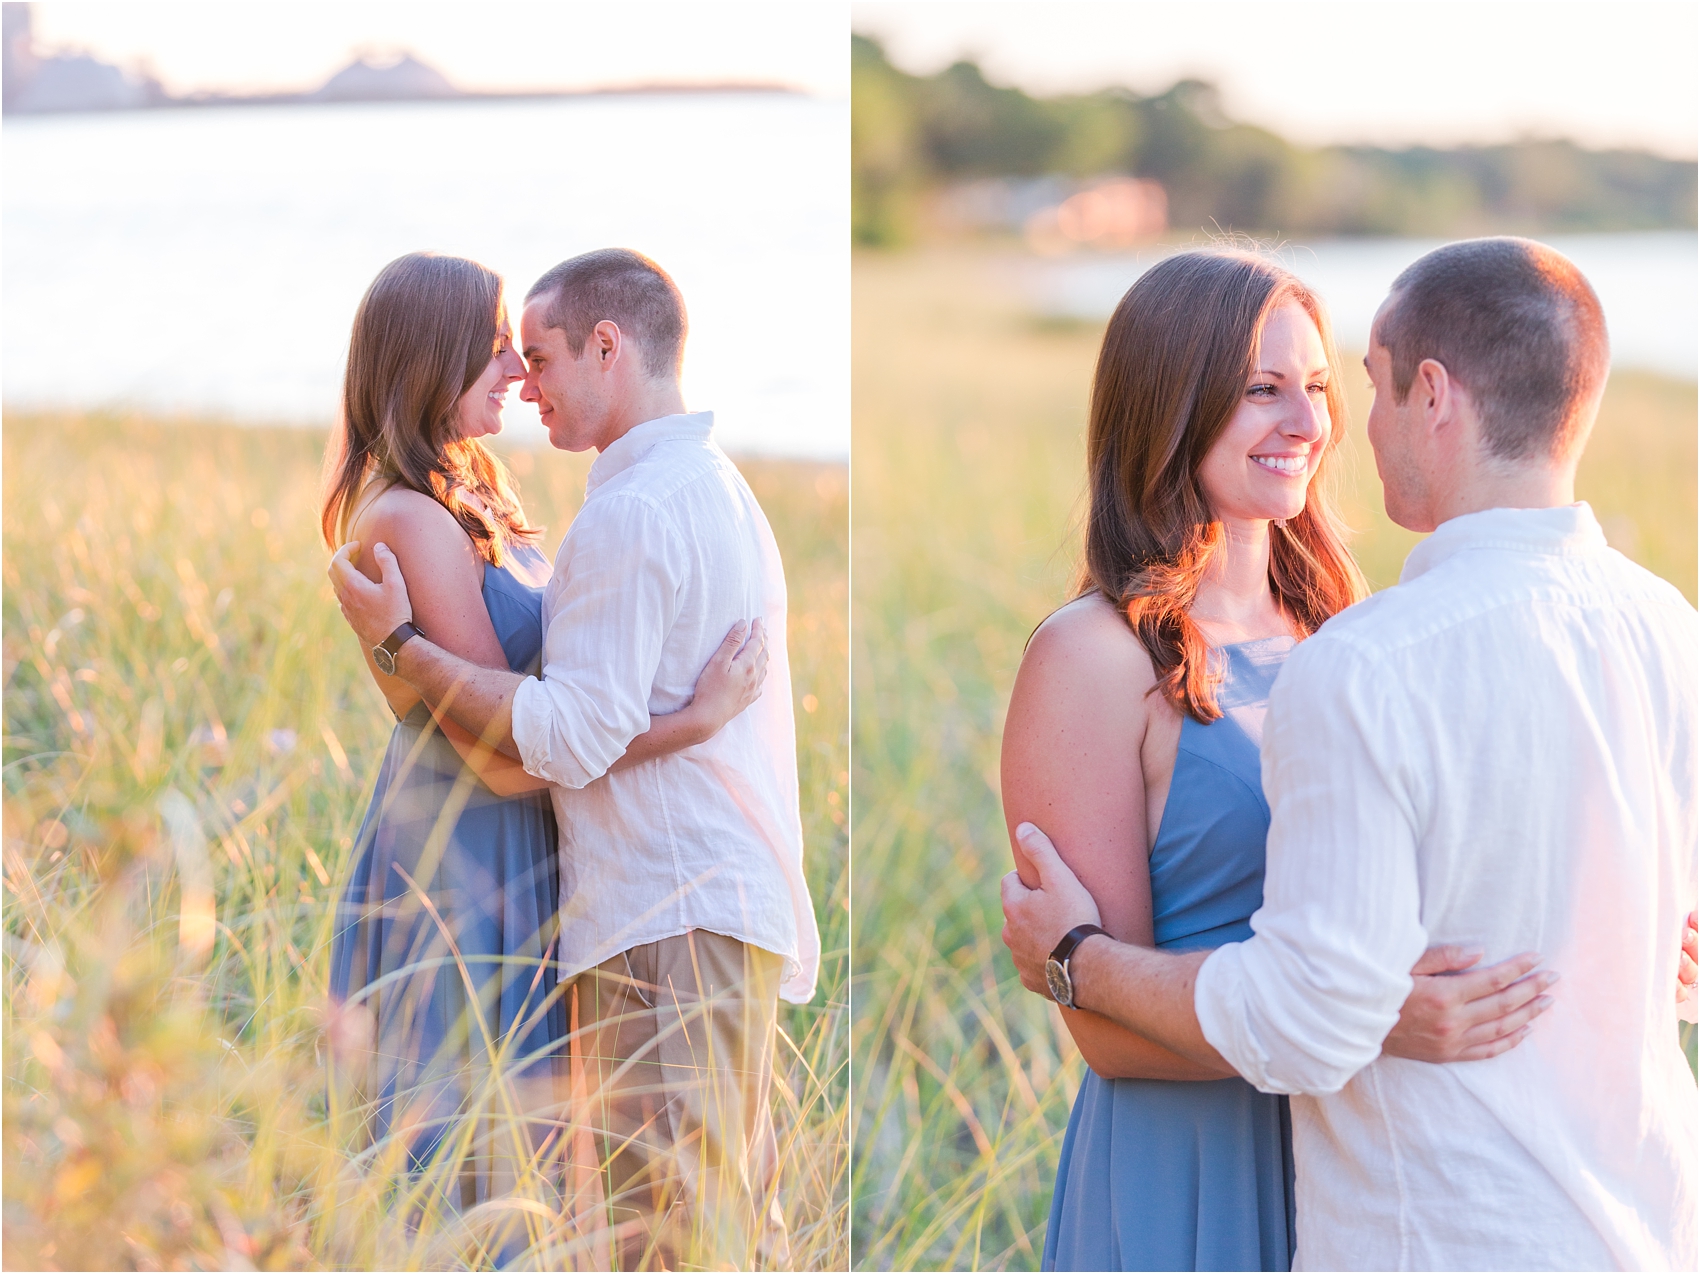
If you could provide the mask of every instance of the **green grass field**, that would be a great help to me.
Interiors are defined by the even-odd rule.
[[[357,1165],[348,1115],[328,1103],[324,1007],[331,918],[391,722],[330,596],[316,525],[322,433],[140,419],[7,412],[4,423],[4,1265],[9,1268],[454,1268],[488,1262],[481,1240],[500,1208],[462,1216],[418,1212],[423,1189],[388,1157]],[[775,1103],[794,1262],[801,1268],[844,1268],[848,1259],[847,472],[843,466],[762,460],[741,464],[775,529],[787,566],[807,864],[826,955],[814,1004],[782,1012]],[[552,1268],[591,1268],[599,1250],[593,1217],[571,1217],[548,1173],[532,1172],[501,1207],[523,1215],[537,1255]],[[512,453],[531,519],[549,524],[551,553],[578,505],[588,457]]]
[[[1082,1066],[1052,1008],[1021,989],[1001,944],[997,881],[1010,866],[998,791],[999,736],[1009,691],[1027,635],[1071,591],[1083,504],[1083,430],[1099,327],[1036,322],[998,282],[995,258],[941,251],[858,257],[854,265],[853,646],[854,793],[853,1260],[858,1268],[1037,1268],[1058,1150]],[[1613,378],[1579,484],[1617,545],[1696,599],[1696,386],[1628,372]],[[1414,537],[1387,522],[1362,429],[1368,378],[1347,371],[1354,406],[1342,500],[1364,569],[1377,587],[1393,583]]]

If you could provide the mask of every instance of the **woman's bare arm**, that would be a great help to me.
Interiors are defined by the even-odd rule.
[[[1018,674],[1005,727],[1002,760],[1003,802],[1017,870],[1028,881],[1033,873],[1012,833],[1018,824],[1031,821],[1048,832],[1061,856],[1097,900],[1105,928],[1120,941],[1153,946],[1145,773],[1142,758],[1153,711],[1167,706],[1146,693],[1154,679],[1148,656],[1115,610],[1099,597],[1088,597],[1070,604],[1048,619],[1033,636]],[[1063,1019],[1088,1065],[1103,1077],[1211,1081],[1231,1072],[1207,1069],[1088,1011],[1063,1010]]]
[[[739,622],[730,630],[699,677],[690,704],[677,712],[652,717],[650,729],[633,739],[623,756],[610,769],[618,771],[708,740],[759,697],[765,680],[767,661],[766,635],[759,619],[749,625]],[[509,796],[547,789],[551,784],[526,772],[520,762],[494,750],[445,715],[437,715],[437,723],[463,760],[496,795]]]
[[[464,764],[476,774],[486,787],[499,796],[510,797],[549,789],[550,783],[525,771],[521,762],[495,750],[465,729],[445,714],[436,714],[434,718],[438,728],[459,754]]]
[[[387,543],[407,581],[413,622],[427,634],[431,642],[460,658],[487,668],[508,670],[507,658],[495,633],[482,596],[483,561],[454,517],[437,500],[406,488],[392,486],[365,505],[349,528],[349,538],[365,544]],[[384,675],[373,662],[369,650],[362,650],[370,672],[397,717],[404,716],[421,701],[418,692],[401,679]],[[353,563],[369,580],[380,581],[379,567],[372,552],[361,552]]]
[[[1148,658],[1111,608],[1098,599],[1085,599],[1061,610],[1034,635],[1017,679],[1004,735],[1003,780],[1005,810],[1018,872],[1030,886],[1038,882],[1012,832],[1020,822],[1031,822],[1043,830],[1097,903],[1106,929],[1119,940],[1150,948],[1154,939],[1147,854],[1156,819],[1146,800],[1153,751],[1173,751],[1172,733],[1162,730],[1165,705],[1147,692],[1154,679]],[[1535,971],[1540,959],[1531,952],[1476,970],[1478,955],[1445,946],[1427,951],[1412,970],[1415,984],[1383,1052],[1429,1063],[1473,1060],[1501,1053],[1526,1038],[1531,1020],[1550,1006],[1554,975]],[[1065,1022],[1089,1066],[1103,1078],[1215,1079],[1232,1072],[1213,1072],[1091,1012],[1063,1010]]]
[[[443,650],[484,667],[508,671],[507,658],[495,633],[482,597],[483,561],[453,517],[435,500],[404,488],[392,488],[369,501],[350,528],[350,538],[389,546],[407,580],[413,621]],[[759,696],[766,672],[766,638],[759,620],[733,626],[701,675],[691,702],[681,711],[654,717],[649,730],[633,739],[624,755],[611,769],[622,769],[708,740]],[[511,796],[548,788],[548,781],[528,775],[519,761],[489,747],[440,711],[434,720],[467,765],[498,795]],[[405,716],[421,699],[413,687],[378,670],[368,650],[363,652],[370,672],[397,717]],[[375,582],[382,578],[373,555],[363,554],[353,559],[355,567]]]
[[[741,621],[730,629],[697,681],[691,702],[678,712],[652,717],[649,730],[633,739],[620,759],[609,768],[615,772],[708,740],[760,697],[766,674],[767,660],[766,633],[759,618],[747,625]]]

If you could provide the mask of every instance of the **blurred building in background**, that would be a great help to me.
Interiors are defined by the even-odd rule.
[[[4,22],[3,106],[5,113],[32,114],[122,110],[166,106],[211,106],[231,104],[293,104],[323,102],[418,101],[464,96],[448,78],[404,49],[390,51],[356,50],[352,61],[314,91],[303,93],[244,95],[205,92],[173,97],[146,69],[119,67],[78,51],[46,53],[36,47],[30,3],[0,3]]]
[[[852,190],[854,235],[865,246],[889,245],[920,237],[968,232],[1020,235],[1036,250],[1121,249],[1168,231],[1327,236],[1424,236],[1694,228],[1697,164],[1630,150],[1593,151],[1566,140],[1533,139],[1498,145],[1459,147],[1298,146],[1268,130],[1228,118],[1212,85],[1186,79],[1147,97],[1124,88],[1044,98],[988,83],[976,63],[962,60],[930,76],[911,75],[894,66],[874,39],[852,36]]]
[[[25,3],[0,3],[0,19],[3,23],[3,63],[0,67],[0,94],[5,112],[40,113],[66,111],[127,109],[157,104],[167,100],[160,83],[145,71],[121,68],[80,53],[39,54],[34,45],[31,6]]]
[[[1168,229],[1168,196],[1160,182],[1110,174],[1080,180],[1054,175],[1037,178],[987,178],[944,186],[930,204],[930,220],[944,232],[1003,232],[1020,234],[1032,250],[1043,255],[1059,255],[1080,247],[1118,252],[1157,239]]]

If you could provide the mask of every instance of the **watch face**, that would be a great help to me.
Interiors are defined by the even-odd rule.
[[[1045,968],[1047,985],[1053,999],[1060,1005],[1072,1008],[1072,986],[1066,970],[1060,962],[1052,959],[1047,961]]]
[[[394,655],[384,646],[380,645],[372,648],[373,661],[384,674],[393,676],[395,671]]]

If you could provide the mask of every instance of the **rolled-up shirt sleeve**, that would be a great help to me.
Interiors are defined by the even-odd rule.
[[[1324,632],[1301,644],[1288,661],[1271,694],[1263,741],[1263,784],[1271,806],[1263,903],[1251,920],[1253,938],[1217,949],[1200,968],[1194,1003],[1204,1036],[1241,1075],[1263,1092],[1320,1095],[1336,1092],[1376,1057],[1412,985],[1409,970],[1428,943],[1421,919],[1415,852],[1424,768],[1407,707],[1389,670]]]
[[[527,773],[575,790],[600,778],[650,724],[650,697],[666,636],[677,617],[686,565],[684,544],[662,513],[648,500],[636,494],[612,493],[585,504],[563,544],[552,581],[541,679],[526,679],[515,692],[512,709],[514,742]]]

